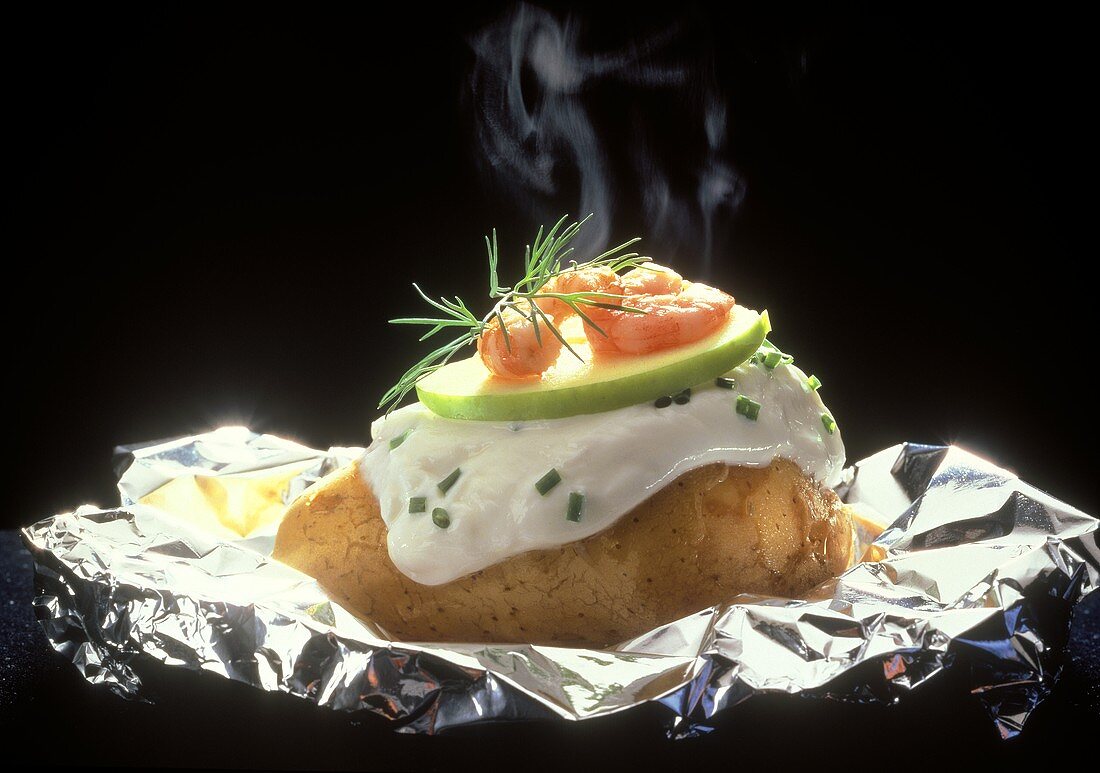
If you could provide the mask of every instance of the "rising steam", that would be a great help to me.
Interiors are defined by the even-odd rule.
[[[593,51],[582,48],[577,19],[560,20],[544,9],[522,3],[471,39],[475,62],[469,79],[475,127],[486,175],[531,217],[541,222],[565,210],[580,214],[597,213],[584,246],[597,249],[607,246],[622,207],[640,208],[647,243],[668,255],[680,249],[694,251],[707,272],[717,246],[715,234],[722,216],[729,218],[744,196],[744,184],[725,156],[728,131],[726,101],[715,86],[711,58],[696,45],[683,52],[684,30],[674,29],[617,51]],[[615,104],[617,120],[610,120],[600,107]]]

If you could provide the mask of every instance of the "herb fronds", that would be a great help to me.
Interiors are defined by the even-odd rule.
[[[614,294],[589,291],[567,293],[541,292],[550,281],[563,274],[599,266],[616,272],[641,266],[647,259],[626,249],[641,239],[634,238],[582,263],[573,258],[574,248],[570,245],[584,224],[591,218],[592,214],[563,228],[568,216],[563,217],[549,229],[540,227],[535,240],[525,248],[523,277],[511,286],[500,285],[499,275],[500,258],[496,230],[485,238],[489,270],[489,298],[497,302],[485,316],[478,318],[459,297],[432,299],[414,282],[413,287],[423,300],[440,312],[440,316],[407,317],[390,320],[392,324],[421,325],[430,328],[418,340],[425,341],[445,329],[461,330],[459,336],[432,351],[405,372],[394,386],[383,395],[378,407],[389,411],[396,407],[422,378],[444,366],[465,346],[474,344],[495,317],[500,326],[505,343],[510,348],[509,336],[503,315],[506,309],[514,311],[531,323],[537,340],[541,343],[542,327],[561,342],[574,356],[580,357],[547,314],[536,304],[536,299],[556,299],[565,304],[589,326],[601,334],[605,334],[584,311],[581,307],[602,307],[637,313],[645,313],[632,307],[610,303],[609,299],[622,299]]]

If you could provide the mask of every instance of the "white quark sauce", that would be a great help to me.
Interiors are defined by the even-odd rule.
[[[524,552],[555,547],[597,534],[684,472],[712,463],[760,467],[778,457],[791,460],[806,474],[829,486],[838,483],[845,459],[839,428],[828,434],[821,417],[828,412],[817,393],[806,386],[806,374],[790,364],[770,369],[747,362],[727,375],[735,381],[734,390],[717,387],[713,382],[694,388],[689,403],[662,408],[646,403],[606,412],[558,419],[502,423],[441,418],[417,402],[372,423],[373,442],[360,461],[361,472],[380,502],[382,516],[388,527],[388,553],[399,570],[415,581],[429,586],[449,582]],[[745,395],[761,405],[755,422],[734,411],[738,395]],[[586,495],[582,515],[577,523],[566,519],[569,494],[575,491]],[[535,488],[535,483],[554,467],[562,480],[543,497]],[[451,521],[448,529],[433,524],[432,510],[445,507]],[[462,473],[444,495],[436,485],[458,467]],[[426,497],[425,513],[408,513],[410,497]],[[406,438],[391,451],[390,441],[408,431]]]

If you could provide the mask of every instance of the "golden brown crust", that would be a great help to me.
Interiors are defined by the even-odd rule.
[[[353,464],[320,482],[291,506],[277,534],[274,557],[316,578],[332,596],[402,640],[516,642],[604,647],[745,592],[795,597],[847,568],[853,559],[852,518],[832,491],[819,487],[791,462],[779,459],[764,469],[713,465],[688,472],[597,535],[558,548],[528,552],[441,586],[426,586],[413,582],[395,567],[389,557],[379,503]]]

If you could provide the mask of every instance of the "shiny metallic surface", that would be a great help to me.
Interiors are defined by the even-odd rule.
[[[311,483],[356,458],[363,449],[338,448],[323,452],[237,427],[126,450],[119,509],[87,507],[41,521],[22,532],[36,566],[36,614],[52,644],[90,681],[140,700],[144,691],[131,663],[143,655],[173,666],[210,671],[264,690],[287,692],[339,711],[369,710],[390,718],[400,732],[434,733],[477,722],[522,719],[585,720],[653,701],[668,710],[668,734],[679,737],[705,731],[713,715],[757,693],[778,692],[869,702],[897,701],[947,669],[963,669],[1003,738],[1015,735],[1058,677],[1062,642],[1072,606],[1100,582],[1097,520],[1023,482],[1011,473],[956,447],[900,444],[854,465],[839,492],[869,524],[889,525],[864,551],[864,561],[798,600],[742,595],[604,651],[524,645],[426,644],[387,641],[378,630],[331,602],[312,579],[269,558],[275,521],[248,521],[253,512],[275,513]]]

